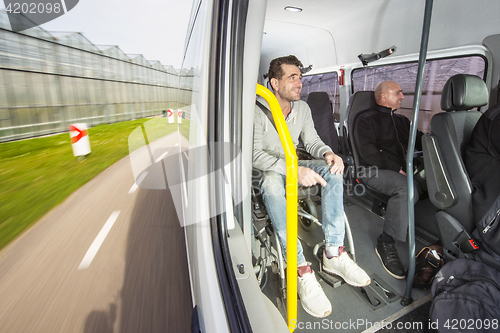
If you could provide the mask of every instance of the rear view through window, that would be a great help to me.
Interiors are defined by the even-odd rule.
[[[339,122],[339,87],[338,76],[337,72],[331,72],[333,73],[317,74],[303,77],[302,80],[303,85],[301,93],[301,100],[306,101],[309,93],[314,92],[318,92],[322,91],[327,92],[332,103],[335,120]]]
[[[484,58],[480,56],[468,56],[433,60],[428,60],[426,63],[424,76],[418,128],[425,133],[429,133],[430,120],[435,113],[442,112],[440,102],[443,86],[449,78],[456,74],[471,74],[484,78],[486,67],[486,62]],[[397,112],[405,115],[411,119],[418,63],[412,62],[355,69],[352,74],[352,81],[353,93],[359,91],[374,90],[379,82],[390,80],[395,81],[402,87],[405,97],[400,108]]]

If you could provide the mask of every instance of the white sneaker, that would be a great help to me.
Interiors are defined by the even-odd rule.
[[[298,282],[297,287],[302,306],[306,312],[312,316],[319,318],[325,317],[331,314],[332,310],[332,307],[321,286],[317,280],[314,273],[309,266],[304,267],[299,268]]]
[[[343,278],[345,282],[352,286],[359,287],[363,287],[369,285],[371,281],[370,277],[354,262],[344,250],[344,247],[340,247],[339,251],[340,255],[339,256],[328,259],[325,252],[323,254],[323,269],[328,272],[339,276]]]

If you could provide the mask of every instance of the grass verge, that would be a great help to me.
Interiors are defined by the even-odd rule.
[[[129,154],[128,138],[132,131],[146,122],[150,121],[146,127],[155,130],[147,131],[149,142],[177,130],[177,124],[166,124],[166,118],[147,118],[93,127],[88,130],[91,148],[91,152],[85,159],[81,160],[73,156],[69,133],[64,133],[52,136],[5,143],[0,143],[0,250],[4,247],[53,208],[60,203],[76,190],[110,166]],[[180,128],[181,134],[188,138],[189,121],[184,119]]]

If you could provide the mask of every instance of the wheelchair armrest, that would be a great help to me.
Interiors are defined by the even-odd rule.
[[[346,156],[338,155],[342,157],[345,165],[344,174],[344,178],[349,179],[347,180],[352,181],[355,177],[355,166],[353,157],[349,155]]]
[[[349,166],[354,166],[354,160],[352,156],[345,156],[344,158],[343,156],[344,163]]]
[[[298,146],[296,150],[297,156],[299,160],[309,160],[314,159],[306,150],[304,147]]]

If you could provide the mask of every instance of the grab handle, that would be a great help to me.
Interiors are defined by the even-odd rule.
[[[257,83],[257,94],[263,97],[267,102],[270,108],[276,127],[282,145],[285,153],[286,163],[286,188],[287,234],[287,322],[290,332],[293,332],[292,324],[296,324],[297,320],[297,236],[298,231],[297,220],[297,207],[298,201],[297,197],[298,185],[297,175],[298,169],[298,161],[295,148],[289,132],[280,106],[275,96],[270,90]]]

